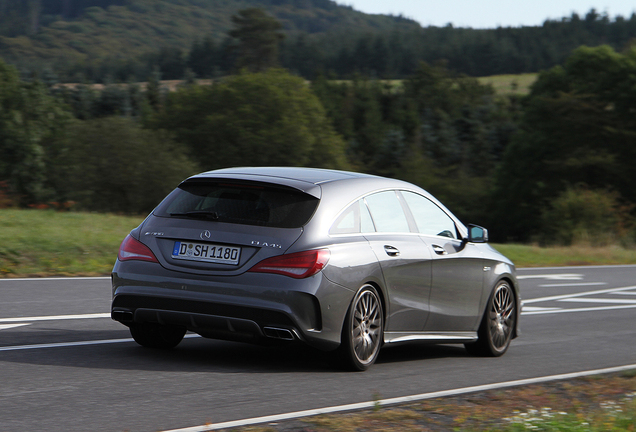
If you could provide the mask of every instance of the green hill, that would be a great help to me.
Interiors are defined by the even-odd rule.
[[[443,63],[451,70],[474,77],[538,72],[563,63],[576,47],[608,45],[618,52],[632,51],[636,37],[636,15],[611,17],[592,9],[586,14],[546,20],[541,26],[477,29],[448,26],[422,28],[417,22],[398,16],[364,14],[330,0],[0,0],[0,58],[19,67],[23,73],[34,73],[48,83],[85,81],[107,83],[113,81],[146,80],[157,70],[163,79],[184,79],[191,71],[199,78],[213,78],[233,73],[237,69],[235,42],[226,36],[232,27],[231,17],[241,9],[260,7],[280,21],[287,36],[279,48],[280,65],[308,79],[323,76],[350,79],[358,75],[388,79],[400,79],[412,75],[421,61],[431,64]],[[522,81],[508,84],[513,93],[524,87]]]
[[[355,30],[363,32],[385,31],[397,26],[419,28],[419,23],[400,17],[364,14],[330,0],[26,0],[19,2],[12,0],[0,0],[0,57],[19,66],[29,66],[47,64],[56,70],[67,70],[75,64],[96,64],[106,62],[120,62],[154,52],[162,48],[178,48],[185,51],[189,50],[193,42],[208,37],[220,42],[231,27],[231,16],[241,9],[249,7],[261,7],[277,18],[289,35],[301,33],[316,34]]]

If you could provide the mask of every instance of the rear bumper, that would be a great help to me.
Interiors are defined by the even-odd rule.
[[[271,274],[247,274],[230,277],[196,277],[166,270],[157,264],[138,262],[118,263],[112,272],[113,296],[111,315],[113,319],[127,326],[146,322],[180,326],[206,337],[218,339],[257,343],[264,340],[301,341],[319,349],[332,350],[339,346],[342,326],[347,309],[353,295],[351,291],[329,281],[320,273],[310,278],[299,280]]]
[[[243,308],[220,304],[192,301],[176,298],[166,298],[121,294],[114,299],[111,312],[111,318],[127,326],[133,323],[154,323],[184,327],[205,337],[246,342],[257,342],[262,339],[274,339],[290,341],[298,340],[303,341],[302,335],[296,330],[298,326],[286,315],[281,313],[253,308]]]

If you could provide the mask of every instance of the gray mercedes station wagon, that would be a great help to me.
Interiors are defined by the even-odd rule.
[[[144,347],[174,348],[189,330],[207,338],[249,342],[301,342],[338,355],[349,369],[365,370],[375,362],[383,345],[416,341],[463,344],[470,353],[498,357],[507,351],[511,340],[517,336],[521,302],[513,263],[488,245],[488,230],[474,225],[466,226],[429,193],[410,183],[371,175],[322,169],[261,167],[224,169],[202,173],[186,179],[136,228],[123,240],[112,274],[112,318],[129,327],[134,340]]]

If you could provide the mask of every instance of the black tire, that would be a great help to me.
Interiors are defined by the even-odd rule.
[[[509,347],[513,332],[516,326],[517,315],[516,310],[516,300],[513,290],[507,281],[500,281],[495,287],[488,301],[487,307],[478,331],[478,338],[477,342],[465,344],[467,351],[474,355],[497,357],[503,355]]]
[[[182,340],[186,332],[186,328],[150,323],[135,323],[130,326],[130,332],[133,338],[139,345],[150,348],[169,349],[176,347]]]
[[[351,370],[362,371],[367,370],[376,360],[383,342],[384,318],[381,300],[377,291],[372,285],[363,285],[352,301],[346,316],[342,332],[340,351],[341,358],[346,368]]]

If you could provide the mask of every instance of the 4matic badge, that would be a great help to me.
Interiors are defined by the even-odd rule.
[[[251,244],[252,245],[254,246],[265,247],[280,249],[282,249],[282,246],[279,244],[266,242],[256,241],[252,241]]]

